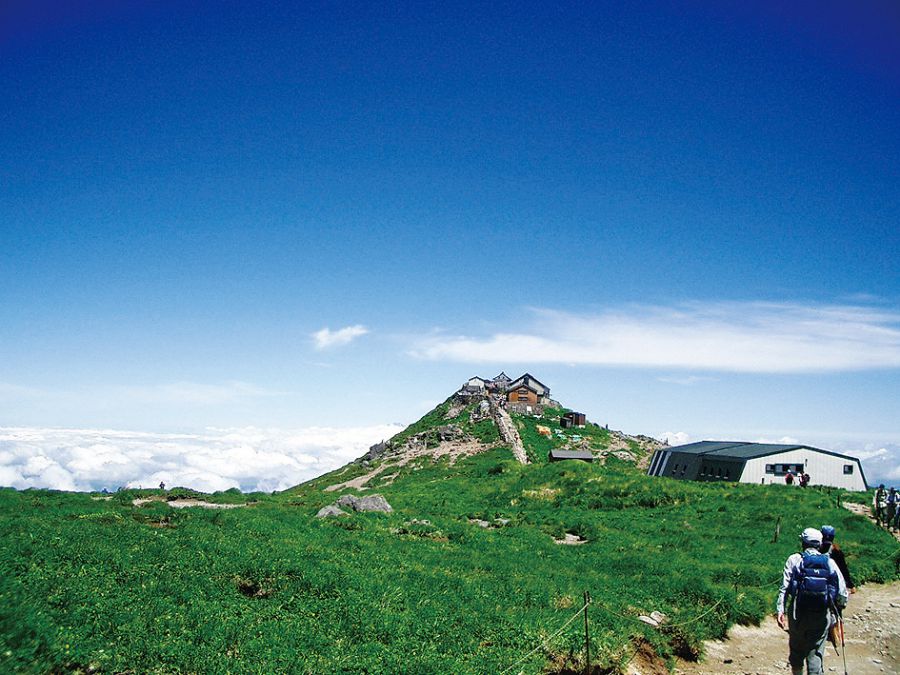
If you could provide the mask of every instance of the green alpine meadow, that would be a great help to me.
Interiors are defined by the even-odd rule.
[[[281,493],[201,493],[185,490],[123,490],[109,494],[0,489],[0,671],[14,673],[583,673],[619,673],[635,662],[672,668],[676,658],[700,659],[703,640],[724,635],[731,624],[755,624],[773,611],[784,559],[798,547],[797,535],[803,527],[834,524],[858,584],[897,580],[900,552],[893,537],[840,505],[848,493],[832,488],[683,481],[645,476],[649,442],[589,423],[583,428],[559,429],[564,409],[546,407],[540,416],[510,412],[530,463],[517,462],[493,420],[477,404],[450,398],[410,427],[352,464]],[[574,445],[590,449],[596,461],[547,461],[550,450]],[[384,510],[368,510],[350,496],[383,503]]]

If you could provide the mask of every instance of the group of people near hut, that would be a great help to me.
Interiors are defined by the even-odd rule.
[[[798,473],[796,477],[797,484],[801,487],[807,487],[810,482],[810,476],[807,472]],[[789,469],[785,474],[784,480],[787,485],[792,485],[795,481],[795,474]]]
[[[891,531],[900,531],[900,493],[893,487],[886,491],[884,484],[881,484],[876,491],[873,500],[873,511],[876,522],[879,526],[885,527]]]
[[[835,542],[835,528],[827,525],[820,529],[808,528],[801,533],[801,552],[792,554],[785,562],[782,583],[777,601],[777,624],[789,633],[789,662],[793,675],[802,675],[805,664],[808,675],[821,675],[823,671],[824,646],[827,639],[836,646],[839,639],[843,649],[843,625],[841,614],[855,588],[843,552]]]

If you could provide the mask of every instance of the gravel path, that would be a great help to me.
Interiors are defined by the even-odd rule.
[[[870,584],[860,587],[857,593],[852,595],[844,615],[847,673],[854,675],[880,675],[884,673],[900,674],[900,582],[886,585]],[[734,626],[726,640],[709,641],[705,645],[705,660],[701,663],[679,662],[675,672],[679,675],[782,675],[791,671],[787,663],[788,646],[787,633],[779,629],[773,617],[767,617],[760,627]],[[829,643],[826,647],[824,666],[826,673],[844,673],[843,655],[838,655]]]

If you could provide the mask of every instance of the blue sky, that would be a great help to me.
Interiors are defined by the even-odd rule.
[[[193,434],[206,429],[268,429],[275,445],[288,428],[371,429],[373,443],[389,424],[411,421],[471,376],[531,370],[564,402],[627,432],[681,438],[789,439],[863,455],[870,478],[900,481],[900,226],[900,12],[895,3],[872,1],[849,9],[838,3],[793,3],[790,9],[740,3],[616,3],[615,8],[571,3],[382,3],[98,3],[76,10],[50,2],[10,3],[0,19],[0,424],[15,429],[131,430],[154,434]],[[21,432],[10,432],[5,451],[21,458]]]

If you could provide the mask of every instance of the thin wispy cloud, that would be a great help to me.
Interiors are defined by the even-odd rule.
[[[365,326],[359,325],[354,325],[338,329],[333,331],[326,327],[312,334],[313,344],[318,351],[345,345],[362,336],[370,332]]]
[[[369,446],[397,433],[403,427],[389,424],[366,427],[340,428],[315,427],[296,429],[266,429],[251,427],[228,429],[210,429],[198,434],[165,434],[95,429],[54,429],[30,427],[0,427],[0,485],[22,489],[31,487],[81,491],[133,487],[154,487],[164,481],[169,487],[182,486],[205,491],[223,490],[236,487],[244,491],[284,489],[334,469],[364,454]]]
[[[422,359],[476,363],[552,363],[657,368],[681,368],[704,371],[762,373],[808,373],[900,368],[900,312],[857,305],[804,305],[789,303],[753,302],[697,303],[668,307],[635,305],[587,315],[546,309],[532,309],[529,319],[504,331],[484,336],[426,336],[418,339],[410,353]]]
[[[152,384],[130,385],[109,384],[81,387],[77,389],[60,388],[56,389],[32,387],[0,382],[0,400],[29,398],[49,403],[92,400],[113,401],[138,405],[149,404],[176,404],[205,406],[223,404],[241,400],[282,395],[288,392],[271,390],[246,382],[233,380],[220,383],[207,383],[187,381],[165,382]]]
[[[657,380],[664,383],[681,385],[682,386],[692,386],[704,382],[714,381],[717,379],[709,376],[687,375],[682,376],[672,375],[658,377]]]

